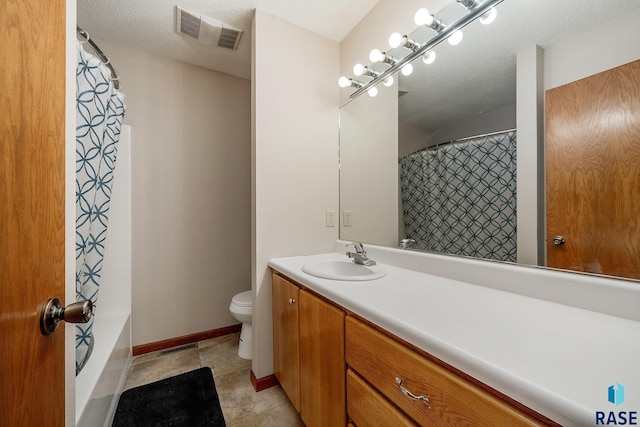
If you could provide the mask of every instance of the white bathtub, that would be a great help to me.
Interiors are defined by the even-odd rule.
[[[132,361],[131,344],[131,322],[129,313],[96,316],[93,327],[94,341],[94,347],[90,358],[82,370],[76,378],[76,427],[86,427],[111,426],[119,398],[123,390],[127,374]]]

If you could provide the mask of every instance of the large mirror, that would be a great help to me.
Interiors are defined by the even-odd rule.
[[[640,4],[635,0],[601,0],[588,2],[573,0],[506,0],[497,6],[498,18],[489,26],[476,21],[463,28],[464,40],[456,47],[444,42],[435,47],[436,60],[429,65],[416,58],[411,76],[396,74],[397,84],[388,88],[380,85],[377,97],[359,96],[340,107],[340,235],[341,239],[397,247],[404,238],[411,249],[570,269],[585,272],[640,278],[640,266],[633,262],[627,271],[602,268],[599,262],[609,251],[619,257],[639,259],[640,233],[636,226],[640,212],[640,155],[629,155],[634,165],[627,172],[629,189],[622,191],[627,218],[619,215],[599,225],[580,220],[581,208],[564,215],[609,233],[609,239],[592,262],[555,264],[551,255],[574,250],[576,237],[565,237],[547,223],[547,175],[544,162],[545,93],[640,59]],[[580,185],[580,173],[570,175],[561,200],[569,199],[570,188],[599,186],[587,177]],[[451,21],[467,11],[455,0],[435,15]],[[424,42],[431,36],[427,28],[405,29],[415,41]],[[632,237],[626,239],[612,234],[611,221],[628,225],[629,230],[615,231]],[[627,125],[640,132],[640,120],[626,117]],[[411,52],[401,46],[391,51],[399,58]],[[611,248],[624,245],[629,253],[621,255]],[[610,118],[594,117],[597,122],[611,123]],[[584,196],[573,194],[580,204]],[[640,145],[640,137],[635,136],[635,146]],[[596,240],[592,232],[586,239]]]

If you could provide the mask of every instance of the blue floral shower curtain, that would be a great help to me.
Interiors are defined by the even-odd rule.
[[[114,89],[109,69],[96,57],[83,49],[82,44],[78,42],[78,61],[76,73],[77,94],[76,163],[76,292],[77,300],[91,300],[97,309],[98,297],[113,178],[121,127],[125,111],[124,95]],[[89,356],[92,344],[93,317],[89,323],[77,325],[76,334],[76,374],[81,370]]]
[[[516,262],[516,131],[509,131],[447,144],[413,153],[400,160],[401,190],[406,237],[416,240],[416,247],[425,250],[507,261]]]

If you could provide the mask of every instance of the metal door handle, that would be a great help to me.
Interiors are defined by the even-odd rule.
[[[289,298],[288,302],[291,306],[292,305],[297,301],[293,298]]]
[[[75,302],[65,307],[62,307],[58,298],[50,298],[42,305],[40,316],[40,328],[43,335],[48,335],[54,332],[59,322],[63,320],[69,323],[87,323],[91,318],[93,314],[93,303],[89,300]]]
[[[566,243],[566,241],[564,237],[560,235],[553,237],[553,244],[556,245],[561,245],[565,243]]]

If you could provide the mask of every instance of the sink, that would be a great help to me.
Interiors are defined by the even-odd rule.
[[[329,261],[306,264],[302,267],[302,271],[306,273],[317,277],[334,280],[351,281],[362,281],[378,279],[386,275],[386,271],[382,267],[377,265],[371,266],[366,266],[349,261],[337,261]]]

